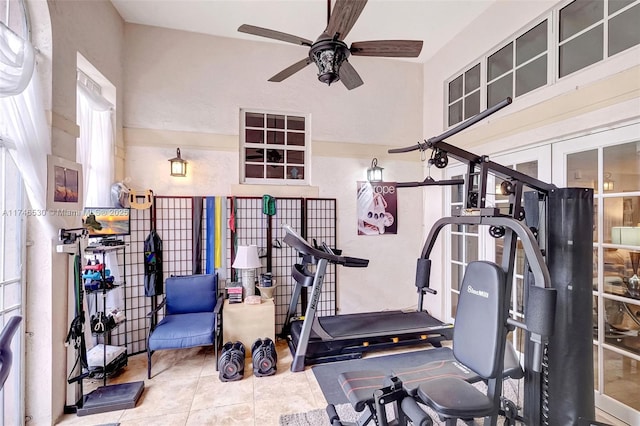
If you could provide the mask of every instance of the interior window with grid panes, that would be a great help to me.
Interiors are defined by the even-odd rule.
[[[243,163],[243,177],[245,183],[270,183],[287,182],[299,184],[306,183],[308,176],[307,158],[308,142],[308,116],[304,115],[242,111],[243,135],[242,153]]]

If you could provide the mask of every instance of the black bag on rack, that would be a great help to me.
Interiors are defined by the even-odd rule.
[[[144,241],[144,282],[145,296],[154,296],[163,294],[163,276],[162,253],[162,241],[156,231],[152,230]]]

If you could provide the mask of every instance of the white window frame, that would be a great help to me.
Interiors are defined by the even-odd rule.
[[[548,11],[531,21],[521,29],[498,44],[457,72],[450,78],[444,81],[444,103],[443,125],[446,130],[460,123],[448,124],[450,101],[448,95],[448,84],[456,78],[480,62],[481,66],[481,111],[487,104],[487,61],[490,56],[511,42],[515,44],[515,40],[547,19],[547,84],[516,97],[512,96],[513,100],[524,98],[545,88],[572,77],[586,70],[590,69],[619,56],[631,49],[639,49],[639,44],[610,56],[608,50],[608,43],[609,39],[608,30],[609,20],[640,4],[638,0],[620,9],[610,16],[607,13],[609,0],[604,0],[605,11],[603,19],[566,39],[561,43],[559,42],[560,10],[569,5],[573,0],[561,1]],[[603,38],[603,59],[572,72],[560,78],[559,62],[560,46],[582,34],[602,22],[604,19]],[[512,85],[512,92],[515,96],[515,73]],[[529,63],[528,61],[516,67],[521,67]],[[511,72],[515,72],[515,65]],[[501,77],[496,77],[493,81]]]
[[[240,108],[239,166],[240,184],[247,184],[288,185],[310,185],[311,179],[311,139],[310,135],[311,119],[310,114],[249,108]],[[298,151],[304,151],[304,179],[292,179],[287,177],[286,169],[287,171],[286,154],[282,163],[277,163],[285,168],[285,174],[283,179],[269,178],[247,178],[245,172],[245,166],[247,162],[246,155],[246,148],[262,148],[266,150],[271,149]],[[253,113],[269,115],[278,115],[285,116],[285,144],[281,145],[277,144],[267,144],[265,139],[265,144],[255,144],[246,142],[246,113]],[[303,117],[305,121],[305,131],[295,130],[290,131],[304,134],[305,140],[304,146],[286,145],[286,134],[289,130],[286,128],[287,116]],[[268,162],[264,162],[268,168]]]

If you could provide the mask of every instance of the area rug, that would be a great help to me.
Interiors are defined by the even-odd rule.
[[[349,402],[342,390],[337,379],[339,374],[348,371],[375,370],[380,370],[388,374],[394,369],[419,366],[427,362],[451,358],[451,349],[442,347],[383,356],[375,356],[314,366],[312,370],[328,403],[336,405]]]
[[[280,416],[279,422],[280,426],[314,426],[329,425],[329,418],[325,409],[316,409],[304,413],[284,414]],[[346,421],[355,422],[359,416],[357,414],[353,409],[350,404],[340,404],[335,406],[336,410],[342,421]]]
[[[344,421],[355,421],[360,415],[350,405],[339,384],[337,378],[340,373],[350,371],[371,370],[371,369],[384,371],[389,375],[393,369],[419,366],[427,362],[451,358],[451,352],[450,348],[434,348],[425,350],[382,356],[364,358],[314,366],[312,370],[328,403],[335,405],[339,416]],[[316,409],[308,412],[282,415],[280,419],[280,426],[304,426],[329,425],[329,419],[325,409]],[[522,400],[522,381],[508,379],[503,382],[503,395],[513,402]],[[419,403],[422,409],[430,415],[434,425],[444,425],[433,410]],[[480,382],[473,385],[486,393],[486,385]],[[478,418],[474,424],[483,425],[483,420]],[[459,424],[466,424],[460,421]]]

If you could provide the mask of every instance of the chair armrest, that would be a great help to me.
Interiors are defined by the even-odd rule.
[[[162,301],[156,308],[151,311],[145,316],[150,317],[151,317],[155,314],[156,314],[165,306],[166,302],[166,298],[162,300]]]
[[[216,304],[213,311],[216,315],[220,315],[222,311],[224,303],[224,299],[223,297],[219,297],[217,300]]]

